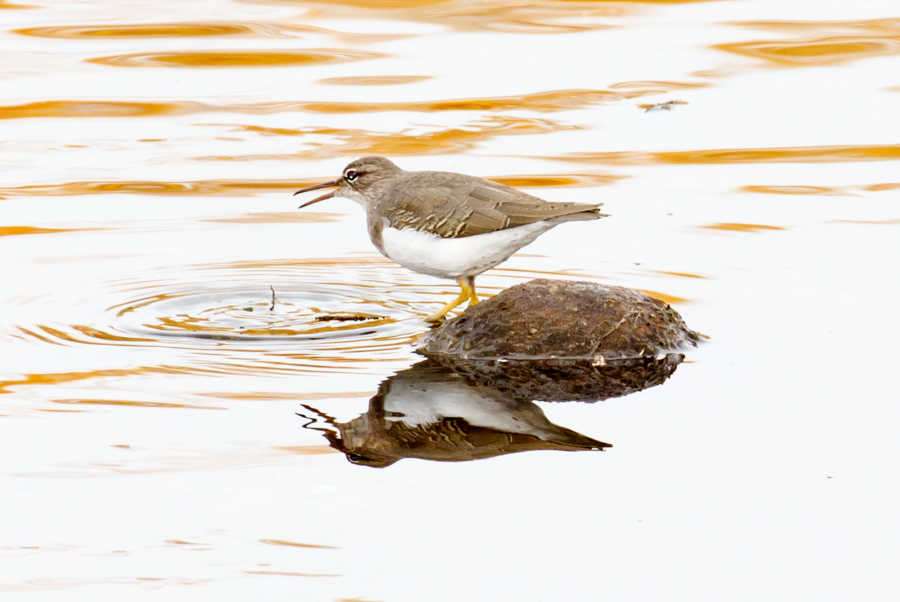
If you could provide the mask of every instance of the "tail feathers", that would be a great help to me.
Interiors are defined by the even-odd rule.
[[[550,220],[559,223],[571,221],[585,221],[597,219],[610,216],[600,212],[600,208],[603,204],[599,204],[594,206],[586,205],[572,205],[572,212],[557,216]]]

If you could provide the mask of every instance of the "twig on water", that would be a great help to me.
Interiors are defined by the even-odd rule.
[[[274,311],[276,302],[276,296],[275,292],[274,287],[270,285],[270,289],[272,294],[270,308],[269,306],[270,311]]]

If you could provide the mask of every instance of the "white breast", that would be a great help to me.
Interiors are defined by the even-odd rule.
[[[398,229],[386,226],[382,232],[382,245],[386,256],[406,268],[418,272],[444,278],[454,278],[477,275],[503,262],[517,250],[534,241],[538,236],[556,225],[545,221],[539,221],[530,224],[483,234],[459,238],[443,238],[437,235],[406,228]]]

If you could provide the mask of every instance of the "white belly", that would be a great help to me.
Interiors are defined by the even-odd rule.
[[[460,238],[443,238],[434,234],[408,229],[384,228],[382,232],[382,246],[387,257],[410,270],[443,278],[454,278],[477,275],[499,264],[520,248],[534,241],[538,236],[556,225],[545,221],[534,223],[489,233]]]

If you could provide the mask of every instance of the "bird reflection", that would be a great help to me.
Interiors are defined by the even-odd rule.
[[[448,462],[467,461],[532,450],[601,450],[611,445],[551,423],[535,403],[513,397],[503,391],[473,384],[464,376],[432,360],[425,360],[385,380],[370,402],[368,412],[343,424],[307,405],[302,406],[316,416],[298,414],[312,421],[304,427],[321,431],[332,447],[344,453],[351,463],[373,467],[386,467],[405,457]],[[328,427],[311,425],[324,422]]]

